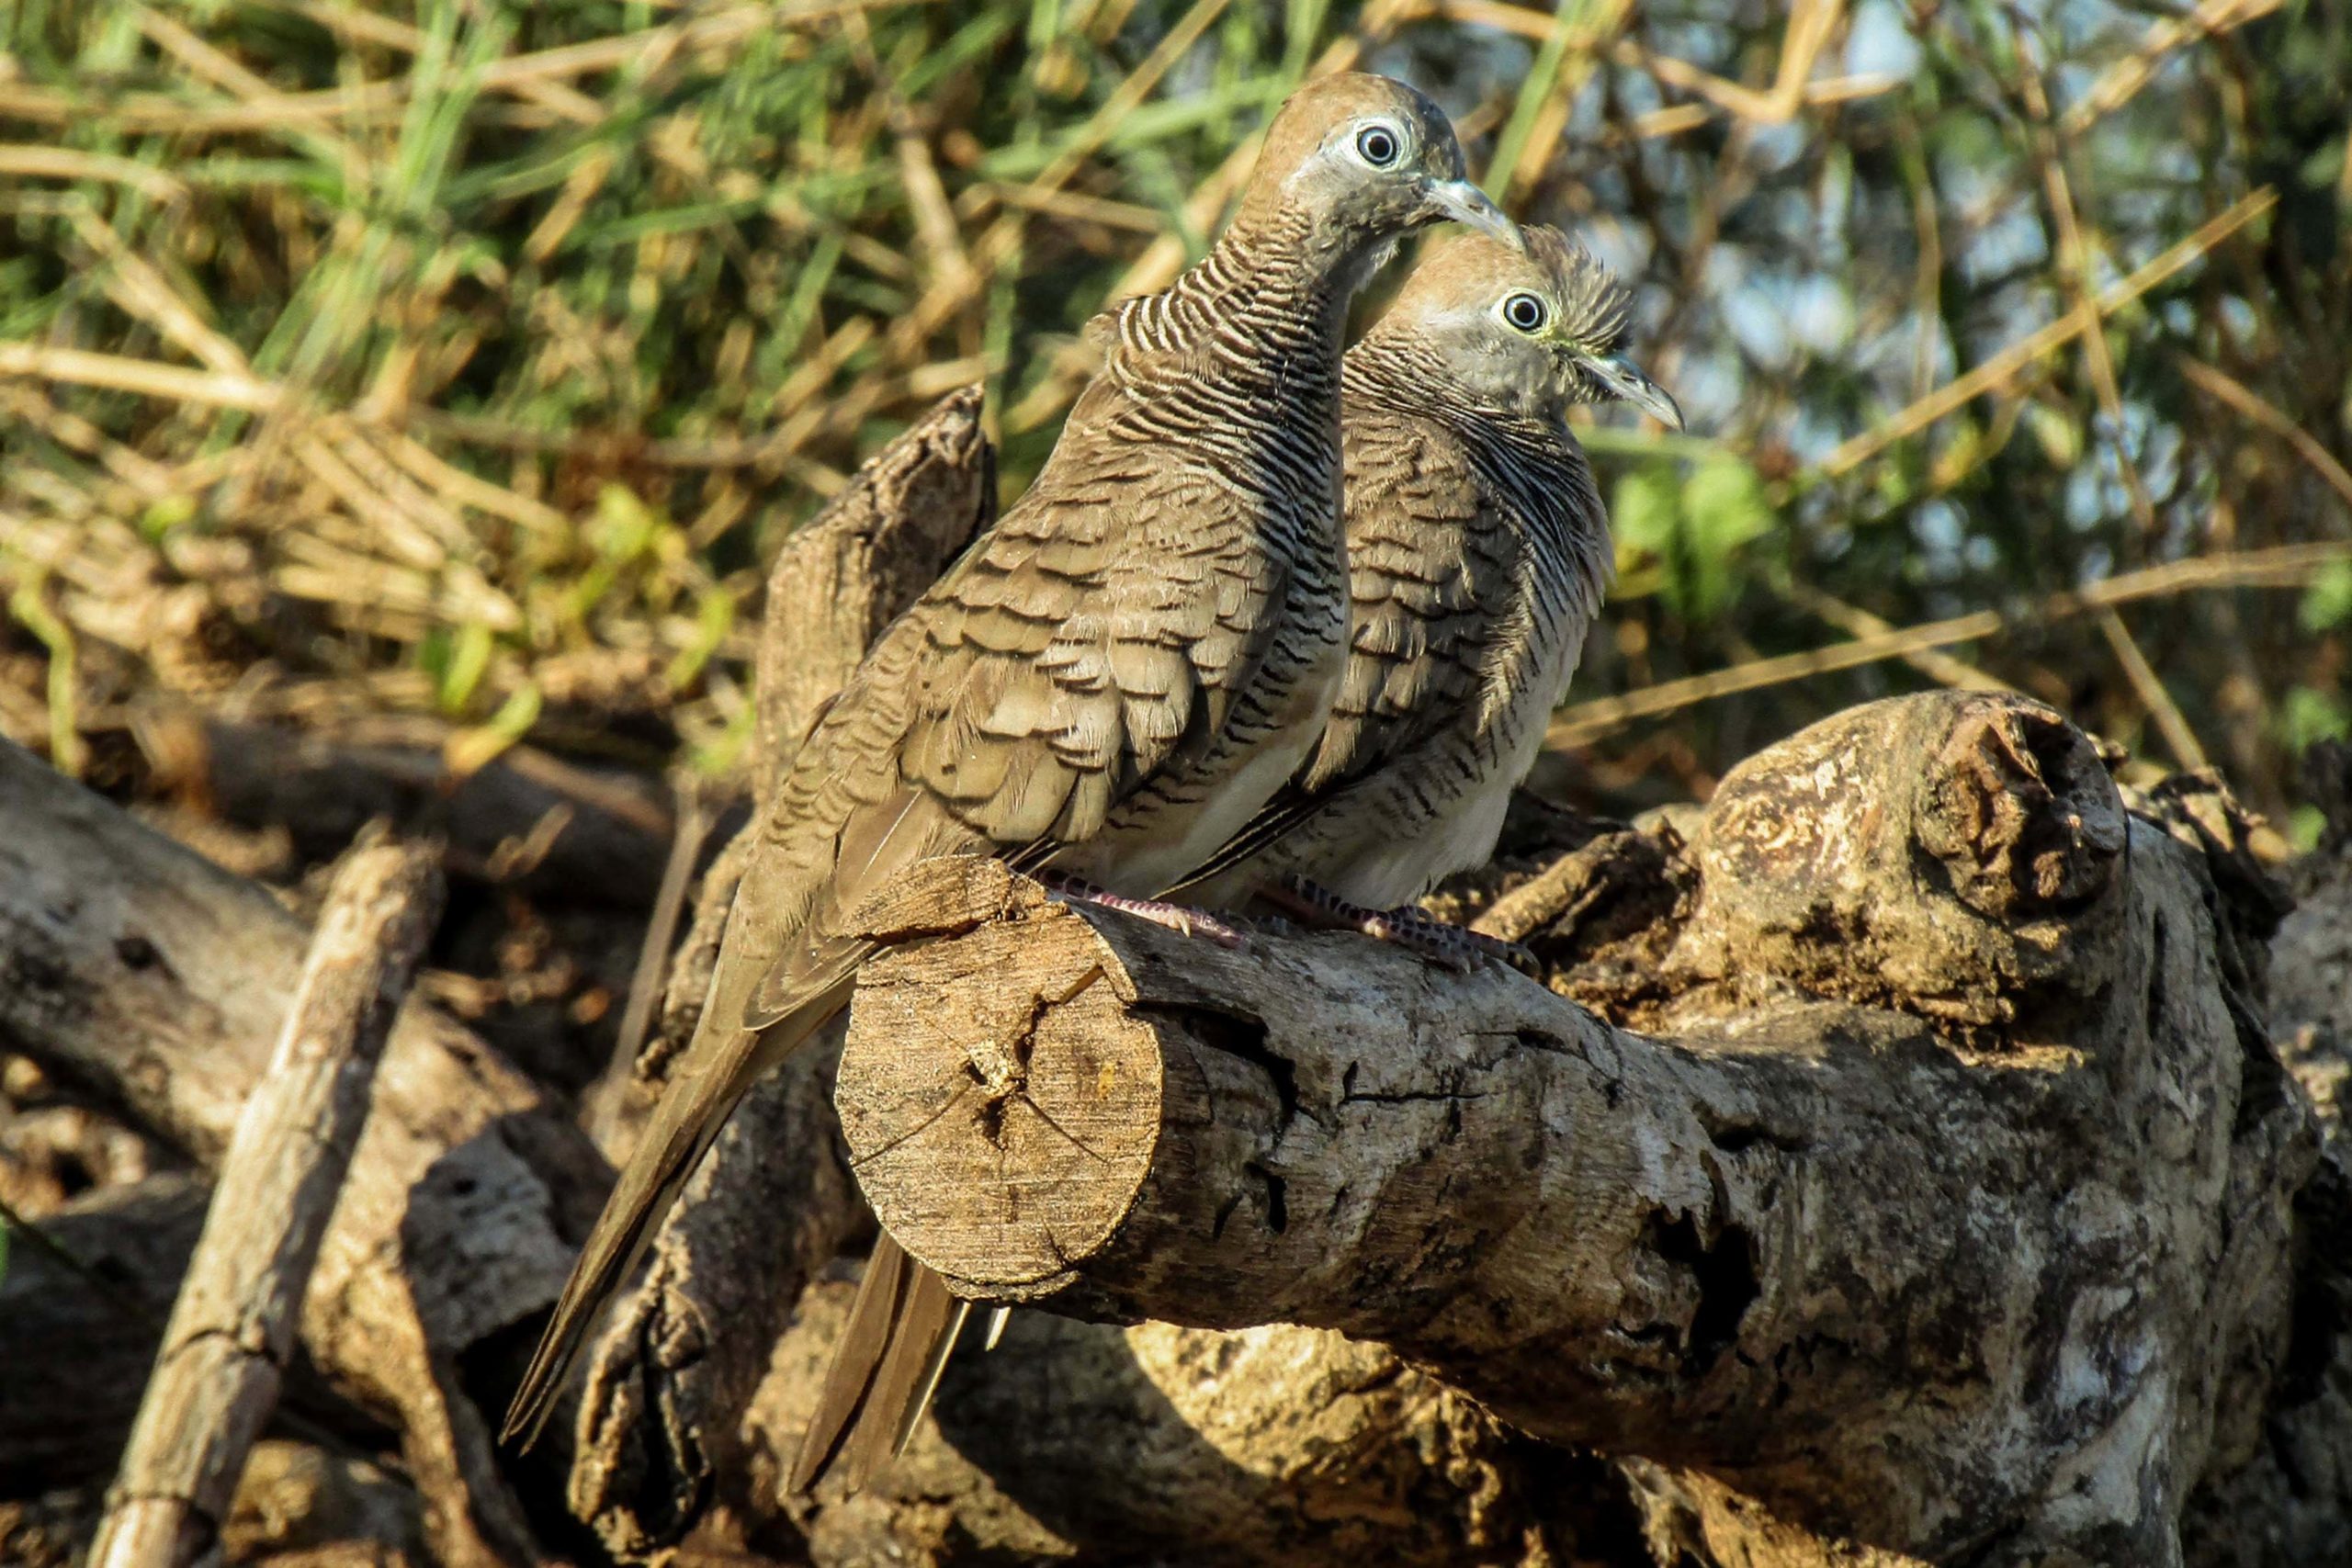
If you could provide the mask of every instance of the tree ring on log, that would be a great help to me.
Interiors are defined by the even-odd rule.
[[[854,1005],[862,1016],[843,1058],[843,1078],[888,1084],[885,1094],[841,1100],[842,1123],[855,1170],[881,1223],[895,1234],[954,1235],[964,1243],[924,1259],[951,1278],[982,1289],[1049,1289],[1068,1277],[1070,1258],[1092,1255],[1127,1216],[1155,1158],[1161,1119],[1164,1056],[1152,1027],[1132,1017],[1099,942],[1037,942],[1035,927],[1067,921],[1076,933],[1091,928],[993,860],[968,858],[932,861],[860,911],[859,927],[875,939],[905,942],[869,964]],[[944,1016],[927,1001],[956,978],[979,1001],[972,1012]],[[884,1074],[865,1071],[866,1061],[883,1053],[904,1065]],[[1076,1162],[1039,1157],[1047,1148],[1085,1154]],[[922,940],[974,931],[961,942]]]

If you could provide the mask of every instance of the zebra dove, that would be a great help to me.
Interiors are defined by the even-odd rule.
[[[878,642],[804,742],[767,806],[737,895],[699,1023],[574,1269],[507,1416],[508,1437],[536,1438],[593,1323],[747,1088],[844,1006],[871,946],[855,935],[862,902],[922,858],[974,852],[1147,899],[1180,879],[1248,820],[1297,767],[1321,728],[1345,658],[1346,581],[1340,521],[1339,361],[1349,302],[1405,232],[1450,218],[1515,238],[1510,223],[1464,177],[1462,154],[1442,112],[1412,88],[1379,76],[1345,73],[1306,85],[1279,110],[1230,225],[1206,255],[1163,292],[1125,301],[1089,328],[1106,355],[1028,492]],[[936,1278],[910,1269],[914,1316],[957,1312]]]
[[[1423,261],[1382,320],[1344,357],[1345,525],[1353,602],[1352,651],[1327,728],[1295,777],[1183,891],[1210,905],[1281,893],[1287,877],[1322,908],[1452,957],[1464,935],[1398,907],[1492,852],[1509,793],[1531,766],[1613,566],[1604,512],[1589,465],[1563,417],[1569,405],[1620,397],[1679,427],[1674,401],[1614,350],[1625,318],[1625,294],[1595,260],[1550,229],[1526,230],[1526,253],[1482,236],[1462,236]],[[870,1261],[794,1485],[834,1471],[857,1486],[906,1439],[966,1314],[885,1234]],[[830,1467],[826,1450],[843,1423],[854,1427]],[[868,1377],[871,1388],[857,1410],[851,1385]],[[871,1374],[877,1359],[893,1363],[896,1380]]]
[[[1408,908],[1448,874],[1486,863],[1499,835],[1509,795],[1532,768],[1614,566],[1605,511],[1586,457],[1564,419],[1569,406],[1620,399],[1679,429],[1679,407],[1617,350],[1629,303],[1623,288],[1591,256],[1550,228],[1524,229],[1524,250],[1468,235],[1441,247],[1417,268],[1387,312],[1346,355],[1343,381],[1346,518],[1352,606],[1350,661],[1320,741],[1297,775],[1184,886],[1187,897],[1227,907],[1289,883],[1291,903],[1316,897],[1393,933],[1426,942],[1453,933]]]

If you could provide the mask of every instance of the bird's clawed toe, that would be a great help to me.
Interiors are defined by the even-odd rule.
[[[1134,897],[1115,893],[1080,878],[1048,873],[1040,878],[1051,895],[1126,913],[1189,937],[1202,939],[1220,947],[1238,950],[1247,946],[1247,937],[1238,927],[1205,910],[1162,900]]]

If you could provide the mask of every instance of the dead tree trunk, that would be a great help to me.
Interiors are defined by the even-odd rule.
[[[1928,1561],[2178,1562],[2182,1503],[2199,1478],[2246,1457],[2260,1405],[2225,1389],[2270,1379],[2286,1348],[2290,1212],[2312,1159],[2309,1121],[2249,1007],[2241,945],[2214,918],[2214,883],[2199,855],[2122,805],[2091,746],[2051,713],[2016,699],[1972,694],[1856,709],[1762,754],[1727,779],[1695,835],[1690,915],[1662,931],[1636,1035],[1498,969],[1460,979],[1351,937],[1261,937],[1235,953],[1115,916],[1049,904],[989,862],[945,863],[867,911],[871,931],[900,945],[861,985],[839,1095],[860,1183],[899,1241],[968,1292],[1084,1314],[1223,1327],[1292,1321],[1383,1342],[1532,1434],[1652,1461],[1717,1560],[1769,1530]]]
[[[593,1346],[576,1421],[577,1452],[568,1483],[569,1505],[616,1552],[649,1552],[689,1532],[711,1508],[717,1483],[745,1469],[737,1427],[806,1283],[868,1224],[840,1154],[830,1107],[831,1052],[810,1051],[749,1096],[656,1240],[641,1280],[618,1300]],[[979,427],[980,389],[956,391],[866,465],[823,513],[787,539],[770,572],[758,662],[757,790],[761,795],[876,635],[923,591],[994,513],[993,454]],[[740,871],[740,839],[706,874],[691,931],[673,963],[661,1040],[639,1065],[649,1100],[672,1052],[692,1035]]]
[[[907,1235],[960,1258],[968,1288],[1077,1311],[1257,1327],[1114,1326],[1026,1313],[995,1355],[959,1358],[914,1449],[865,1496],[811,1504],[776,1492],[849,1287],[823,1261],[865,1223],[820,1060],[752,1096],[603,1335],[574,1426],[513,1485],[555,1491],[623,1556],[746,1513],[740,1540],[821,1564],[1058,1557],[1278,1563],[1596,1561],[1776,1564],[1939,1559],[2162,1562],[2190,1487],[2191,1562],[2323,1562],[2349,1532],[2352,1185],[2334,1155],[2312,1180],[2301,1112],[2258,1031],[2262,943],[2277,916],[2218,796],[2188,787],[2120,807],[2078,736],[2006,699],[1942,698],[1859,711],[1758,758],[1685,825],[1574,837],[1517,863],[1482,924],[1536,947],[1568,1002],[1499,974],[1457,979],[1351,939],[1263,938],[1239,956],[1051,908],[985,868],[945,868],[873,914],[903,950],[870,977],[847,1092],[874,1193]],[[600,1173],[514,1069],[427,1009],[403,1014],[303,1321],[305,1350],[340,1388],[399,1421],[446,1561],[529,1552],[479,1416],[558,1281]],[[17,755],[0,757],[0,1038],[78,1077],[202,1161],[217,1160],[289,988],[303,933],[265,892],[198,863]],[[763,653],[767,733],[796,736],[870,636],[987,514],[986,452],[970,403],[951,404],[890,450],[779,566]],[[665,1032],[689,1029],[732,884],[722,866],[706,886]],[[961,1194],[876,1142],[911,1107],[942,1114],[914,1140],[974,1175]],[[129,1257],[185,1248],[156,1219],[87,1215]],[[36,1433],[0,1458],[34,1466],[106,1448]],[[1498,1426],[1487,1404],[1524,1429],[1629,1456],[1609,1464]],[[0,1385],[0,1423],[56,1399]],[[29,1264],[0,1293],[42,1305]],[[846,604],[806,588],[870,585]]]
[[[1521,886],[1490,912],[1554,964],[1555,984],[1653,1037],[1605,1032],[1560,1001],[1498,975],[1458,982],[1348,939],[1269,939],[1238,957],[1023,904],[1008,883],[950,924],[1023,910],[1041,961],[1081,939],[1110,986],[1177,1004],[1121,1003],[1119,1032],[1148,1025],[1162,1080],[1183,1054],[1229,1070],[1223,1122],[1242,1164],[1194,1163],[1237,1201],[1221,1237],[1170,1230],[1159,1272],[1120,1262],[1119,1233],[1065,1259],[1068,1301],[1243,1319],[1248,1285],[1391,1344],[1300,1327],[1113,1329],[1023,1318],[1007,1348],[952,1371],[938,1424],[875,1493],[843,1506],[786,1505],[772,1483],[841,1306],[834,1282],[811,1292],[744,1415],[735,1478],[756,1517],[790,1513],[817,1562],[1200,1547],[1219,1562],[1518,1561],[1538,1538],[1589,1557],[1634,1525],[1577,1511],[1609,1490],[1606,1472],[1506,1435],[1412,1357],[1537,1428],[1663,1457],[1633,1462],[1660,1548],[1713,1562],[1824,1562],[1827,1529],[1915,1524],[1932,1495],[2010,1499],[2021,1522],[1977,1553],[1999,1561],[2072,1539],[2087,1561],[2134,1553],[2143,1539],[2064,1494],[2144,1450],[2146,1495],[2160,1512],[2200,1479],[2199,1562],[2294,1562],[2248,1522],[2291,1500],[2294,1542],[2340,1540],[2345,1499],[2314,1466],[2343,1449],[2342,1399],[2303,1386],[2348,1362],[2340,1261],[2352,1206],[2316,1181],[2299,1194],[2292,1355],[2278,1373],[2281,1206],[2310,1155],[2252,1020],[2268,912],[2211,797],[2179,791],[2125,823],[2061,729],[1925,702],[1858,714],[1763,756],[1730,782],[1687,852],[1670,830],[1604,834]],[[444,1475],[486,1458],[458,1375],[547,1299],[594,1170],[566,1181],[563,1146],[510,1068],[424,1009],[400,1024],[305,1320],[305,1348],[341,1383],[401,1421],[453,1560],[491,1516]],[[251,1040],[289,986],[301,931],[268,897],[177,851],[27,760],[0,757],[11,839],[0,846],[0,1019],[11,1042],[81,1076],[208,1159],[262,1068]],[[1543,1128],[1581,1106],[1599,1129],[1558,1149],[1506,1125],[1538,1158],[1435,1213],[1487,1227],[1523,1209],[1526,1222],[1475,1258],[1434,1233],[1382,1290],[1315,1304],[1360,1259],[1308,1198],[1349,1140],[1293,1111],[1251,1058],[1258,1008],[1271,1065],[1314,986],[1399,998],[1356,1040],[1357,1082],[1303,1048],[1290,1074],[1295,1105],[1382,1127],[1459,1111],[1463,1126],[1363,1213],[1409,1214],[1496,1124],[1471,1075],[1527,1073]],[[1592,1050],[1606,1043],[1665,1100],[1595,1113],[1587,1057],[1530,1046],[1520,1029]],[[1294,1280],[1227,1263],[1320,1226],[1336,1245]],[[1499,1387],[1492,1333],[1458,1307],[1508,1285],[1523,1341]],[[1645,1217],[1594,1200],[1561,1239],[1559,1171],[1572,1192],[1668,1199]],[[773,1263],[775,1219],[707,1255],[750,1269]],[[744,1316],[715,1318],[729,1354],[758,1362],[770,1343]],[[1002,918],[906,953],[896,965],[991,938]],[[1204,961],[1228,964],[1229,998],[1181,979]],[[944,918],[901,901],[876,922],[933,931]],[[1457,991],[1489,1038],[1446,1040]],[[809,1094],[794,1132],[815,1146],[829,1111]],[[1040,1010],[1031,1052],[1059,1031],[1077,1001]],[[2044,1280],[2022,1305],[1973,1287],[2020,1289],[2031,1260]],[[1131,1209],[1140,1225],[1165,1201],[1146,1179]],[[2013,1443],[1989,1457],[1966,1446],[2006,1423]],[[1886,1500],[1847,1491],[1853,1473],[1891,1483]],[[1396,1314],[1407,1290],[1456,1309]],[[1011,1064],[956,1046],[1007,1085]],[[1287,976],[1270,995],[1250,964]]]

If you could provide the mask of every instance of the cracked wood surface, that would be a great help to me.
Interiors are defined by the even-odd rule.
[[[1810,729],[1735,772],[1696,829],[1688,916],[1658,936],[1642,1035],[1607,1027],[1563,998],[1498,969],[1457,978],[1349,936],[1261,936],[1235,953],[1110,913],[1050,904],[988,863],[944,863],[866,911],[867,927],[900,945],[864,978],[838,1092],[859,1180],[895,1235],[967,1292],[1089,1315],[1232,1327],[1287,1320],[1383,1342],[1530,1433],[1652,1461],[1661,1510],[1718,1559],[1755,1499],[1818,1547],[1815,1562],[1848,1548],[1918,1560],[2178,1562],[2177,1517],[2194,1483],[2245,1459],[2259,1417],[2218,1393],[2228,1376],[2271,1377],[2285,1354],[2291,1202],[2311,1165],[2308,1117],[2252,1019],[2240,941],[2218,919],[2211,859],[2151,817],[2129,815],[2088,742],[2037,705],[1970,694],[1871,705]]]
[[[737,1317],[712,1319],[729,1338],[722,1352],[761,1363],[720,1472],[725,1486],[656,1472],[636,1477],[641,1494],[686,1499],[683,1518],[716,1540],[738,1529],[818,1563],[1144,1558],[1182,1540],[1222,1562],[1316,1564],[1348,1558],[1432,1564],[1522,1559],[1752,1563],[2021,1560],[2072,1529],[2077,1561],[2163,1561],[2137,1555],[2137,1540],[2030,1516],[2076,1480],[2110,1502],[2134,1452],[2166,1506],[2193,1483],[2187,1560],[2247,1567],[2328,1560],[2345,1539],[2342,1238],[2352,1234],[2339,1158],[2295,1194],[2291,1279],[2273,1247],[2280,1196],[2310,1157],[2259,1034],[2267,938],[2281,908],[2211,781],[2177,780],[2132,802],[2127,848],[2117,859],[2134,907],[2166,914],[2165,966],[2147,963],[2150,926],[2098,916],[2113,888],[2052,910],[2039,889],[2066,886],[2066,834],[1960,840],[1990,852],[1955,867],[1923,851],[1858,853],[1850,841],[1727,886],[1728,855],[1702,812],[1677,810],[1639,826],[1526,835],[1487,912],[1545,958],[1555,987],[1617,1022],[1680,1042],[1679,1050],[1783,1056],[1807,1083],[1878,1037],[1827,1029],[1792,1053],[1770,1039],[1743,1042],[1743,1020],[1809,1005],[1832,1023],[1847,1013],[1899,1035],[1933,1065],[1917,1081],[1941,1093],[1979,1076],[2037,1074],[2052,1081],[2022,1104],[2065,1111],[1987,1134],[1973,1089],[1939,1111],[1934,1095],[1900,1109],[1896,1143],[1935,1125],[1963,1146],[1889,1162],[1884,1187],[1840,1184],[1803,1210],[1827,1239],[1852,1229],[1847,1209],[1910,1215],[1924,1235],[1957,1215],[1998,1236],[2015,1206],[1984,1205],[1958,1182],[1985,1135],[2049,1168],[2033,1178],[2071,1195],[2067,1224],[2115,1213],[2123,1190],[2146,1234],[2208,1247],[2205,1274],[2158,1250],[2134,1279],[2119,1253],[2144,1237],[2119,1229],[2043,1260],[2046,1283],[1984,1365],[2005,1375],[2029,1352],[2032,1396],[1994,1427],[2009,1387],[1938,1377],[1936,1344],[1967,1349],[1968,1305],[1984,1280],[1964,1270],[1918,1285],[1957,1305],[1948,1319],[1897,1304],[1868,1353],[1926,1356],[1909,1409],[1892,1412],[1868,1354],[1789,1362],[1792,1376],[1833,1375],[1859,1403],[1827,1422],[1792,1394],[1791,1421],[1809,1411],[1826,1437],[1792,1425],[1768,1474],[1710,1460],[1703,1430],[1658,1450],[1689,1461],[1623,1459],[1613,1466],[1512,1434],[1396,1348],[1280,1324],[1232,1332],[1152,1324],[1129,1328],[1017,1314],[997,1353],[959,1358],[928,1423],[899,1466],[855,1500],[777,1497],[777,1479],[850,1285],[829,1273],[804,1293],[770,1359],[771,1330],[750,1311],[782,1314],[774,1294]],[[236,1066],[246,1037],[223,1027],[223,1010],[262,1012],[300,954],[300,931],[274,902],[156,840],[110,808],[40,773],[34,791],[0,761],[13,818],[36,824],[42,852],[17,846],[0,882],[6,1028],[49,1061],[88,1063],[86,1082],[210,1148],[217,1107],[239,1104],[259,1058]],[[380,1235],[388,1215],[406,1215],[401,1244],[371,1243],[368,1263],[407,1290],[356,1289],[348,1265],[322,1319],[319,1296],[305,1314],[311,1356],[346,1391],[395,1390],[369,1401],[398,1416],[418,1480],[434,1503],[436,1553],[456,1562],[482,1535],[503,1485],[480,1515],[420,1460],[451,1452],[448,1434],[478,1420],[455,1375],[458,1359],[497,1393],[495,1312],[529,1277],[441,1239],[454,1223],[483,1244],[593,1208],[594,1170],[569,1182],[563,1159],[525,1163],[556,1174],[477,1186],[478,1161],[542,1146],[498,1088],[507,1069],[476,1043],[458,1077],[433,1055],[463,1032],[413,1006],[395,1032],[387,1074],[407,1052],[427,1051],[383,1083],[335,1227]],[[1865,1547],[1824,1532],[1806,1486],[1833,1485],[1845,1445],[1873,1430],[1912,1446],[1888,1454],[1888,1468],[1951,1485],[1987,1429],[2007,1445],[1979,1467],[1999,1487],[2054,1453],[2072,1452],[2010,1533],[1947,1551]],[[1965,728],[1922,705],[1807,750],[1776,750],[1726,782],[1725,797],[1784,761],[1800,760],[1808,779],[1845,769],[1850,790],[1883,804],[1849,820],[1849,834],[1909,831],[1919,812],[1916,767],[1891,759],[1937,754],[1930,743]],[[2324,999],[2335,968],[2323,938],[2300,937],[2286,977],[2303,988],[2295,1064],[2324,1104],[2340,1074],[2330,1032],[2352,1033]],[[1883,985],[1882,954],[1910,928],[1947,943],[1951,970],[1977,978],[1910,1006]],[[2168,1379],[2179,1390],[2171,1424],[2100,1453],[2077,1430],[2115,1408],[2111,1388]],[[2158,1096],[2183,1038],[2165,1021],[2211,1019],[2216,992],[2242,1046],[2239,1066]],[[2031,730],[1977,728],[1962,753],[1986,787],[2030,795],[2042,770]],[[142,1209],[85,1217],[62,1233],[87,1255],[141,1257],[169,1228]],[[1690,1213],[1651,1254],[1666,1266],[1652,1285],[1704,1301],[1707,1283],[1687,1258],[1718,1216],[1742,1224],[1744,1210]],[[75,1342],[70,1322],[41,1327],[48,1291],[30,1252],[0,1281],[0,1311],[27,1334]],[[2217,1253],[2208,1186],[2183,1185],[2171,1152],[2152,1159],[2135,1139],[2160,1134],[2212,1156],[2231,1239]],[[444,1154],[447,1179],[369,1163],[494,1119],[500,1136]],[[831,1138],[821,1079],[797,1092],[786,1143],[766,1151],[822,1147]],[[1869,1257],[1815,1292],[1837,1308],[1881,1284],[1904,1252]],[[102,1435],[15,1434],[24,1460],[98,1452]],[[792,1224],[854,1226],[855,1198],[826,1188]],[[775,1216],[741,1232],[744,1277],[773,1266]],[[1395,958],[1331,938],[1305,944],[1344,979],[1360,958]],[[711,1404],[683,1435],[718,1453],[736,1413]],[[1735,1175],[1763,1159],[1794,1171],[1821,1153],[1736,1150]],[[2074,946],[2110,994],[2085,993],[2051,946]],[[0,1385],[0,1418],[46,1407],[32,1386]],[[1753,1303],[1719,1360],[1777,1322]],[[1239,1246],[1259,1221],[1245,1199],[1227,1215],[1226,1242]],[[2154,1023],[2137,1033],[2123,1025],[2136,987]],[[93,1402],[88,1416],[120,1432],[120,1402]],[[445,1278],[475,1292],[476,1307],[442,1303]],[[139,1361],[132,1321],[107,1366]],[[560,1487],[561,1476],[518,1471],[517,1488]],[[1723,1204],[1753,1204],[1758,1189],[1727,1181]],[[1287,1225],[1310,1218],[1295,1187],[1285,1194]],[[434,1326],[429,1356],[416,1329],[415,1301]],[[2208,1091],[2234,1080],[2231,1116]],[[1531,1340],[1531,1375],[1556,1377]],[[1412,1026],[1426,1033],[1446,1014],[1442,1003]],[[1384,1117],[1438,1102],[1398,1098]],[[1822,863],[1873,871],[1811,874]]]

